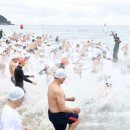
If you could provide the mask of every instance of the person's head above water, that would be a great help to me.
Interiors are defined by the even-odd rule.
[[[25,62],[25,58],[21,57],[19,58],[18,59],[18,63],[20,64],[24,64]]]
[[[22,89],[18,87],[15,87],[11,88],[11,89],[8,94],[7,97],[8,100],[15,101],[20,99],[24,97],[25,95],[25,94],[23,90],[24,89]]]
[[[57,69],[54,75],[54,77],[58,79],[65,78],[66,78],[66,74],[64,69],[60,68],[61,69]]]

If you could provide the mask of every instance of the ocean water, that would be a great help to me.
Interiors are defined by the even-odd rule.
[[[102,78],[104,76],[104,72],[100,73],[93,74],[89,68],[91,66],[89,60],[86,60],[84,64],[88,69],[84,70],[82,74],[82,78],[79,77],[79,75],[75,75],[72,70],[71,65],[68,65],[67,70],[69,77],[65,84],[61,85],[67,96],[76,96],[76,103],[66,103],[70,107],[80,107],[81,109],[80,117],[81,121],[77,129],[78,130],[129,130],[130,128],[130,122],[129,124],[130,116],[130,74],[125,73],[121,73],[121,69],[126,66],[129,62],[129,58],[125,58],[121,55],[121,51],[119,51],[119,58],[123,59],[123,61],[113,65],[112,68],[107,68],[107,66],[103,67],[111,74],[112,80],[112,91],[110,95],[106,97],[101,98],[97,100],[91,100],[100,90],[104,85]],[[130,26],[48,26],[42,25],[36,26],[32,26],[26,25],[23,30],[19,30],[19,25],[14,26],[0,26],[0,27],[8,36],[15,31],[25,33],[35,33],[35,35],[47,34],[52,36],[55,39],[56,36],[61,36],[59,37],[64,38],[74,43],[79,43],[85,40],[93,40],[97,42],[101,41],[106,44],[113,50],[114,41],[110,34],[111,31],[117,32],[122,42],[122,46],[125,43],[130,43]],[[30,130],[52,130],[54,129],[52,125],[48,119],[47,90],[48,83],[45,75],[40,76],[38,73],[42,64],[35,56],[31,55],[29,68],[24,73],[31,74],[35,75],[34,81],[36,81],[38,85],[34,86],[31,84],[25,83],[25,88],[27,93],[23,104],[18,110],[20,113],[23,121],[23,125]],[[11,58],[6,58],[6,73],[5,77],[0,77],[0,110],[1,112],[6,100],[6,95],[8,91],[13,85],[10,80],[10,77],[8,67],[9,62]]]
[[[61,26],[55,25],[24,25],[24,29],[22,31],[19,27],[19,25],[12,25],[8,26],[0,26],[1,29],[3,29],[5,33],[10,35],[12,33],[16,31],[17,32],[30,33],[34,33],[38,35],[45,34],[51,35],[55,37],[58,36],[65,38],[69,40],[75,41],[90,40],[94,40],[98,42],[100,41],[105,43],[109,45],[110,43],[110,45],[114,43],[113,38],[110,36],[111,32],[112,31],[117,33],[123,43],[130,43],[130,26],[95,26],[81,25],[77,26],[73,25],[65,25],[67,26],[59,25]]]

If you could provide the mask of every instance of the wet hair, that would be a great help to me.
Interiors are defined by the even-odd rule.
[[[11,43],[10,42],[7,38],[6,43],[7,44]]]
[[[57,36],[55,40],[55,42],[58,42],[59,40],[59,36]]]
[[[112,85],[113,84],[106,83],[106,85],[105,83],[106,87],[111,87]]]
[[[32,39],[32,42],[35,42],[35,39]]]
[[[60,46],[59,49],[60,50],[62,50],[64,48]]]
[[[30,56],[25,56],[25,60],[29,60],[30,58]]]
[[[78,45],[77,43],[76,47],[80,47],[79,43]]]
[[[59,64],[59,68],[65,69],[65,64],[61,63]]]
[[[26,46],[23,46],[23,49],[26,49]]]
[[[55,77],[54,77],[54,79],[59,79]]]

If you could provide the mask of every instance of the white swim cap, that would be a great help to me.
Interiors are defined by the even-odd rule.
[[[55,78],[65,78],[66,76],[65,70],[61,68],[59,69],[57,69],[54,75]]]
[[[10,100],[13,100],[14,101],[19,99],[23,97],[24,97],[25,93],[24,93],[23,89],[22,89],[19,87],[15,87],[11,88],[11,89],[8,94],[7,98]]]

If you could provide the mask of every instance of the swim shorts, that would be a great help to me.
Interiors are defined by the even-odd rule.
[[[78,114],[71,112],[72,113],[63,112],[53,113],[49,111],[51,110],[48,111],[49,119],[52,123],[55,129],[56,130],[65,130],[67,126],[67,124],[71,124],[77,121],[78,119]]]

